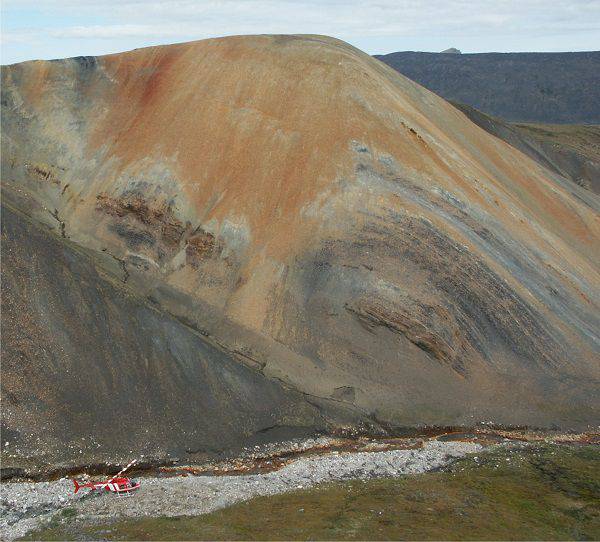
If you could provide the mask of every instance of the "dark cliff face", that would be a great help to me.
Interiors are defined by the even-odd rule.
[[[71,439],[85,438],[90,432],[78,404],[112,417],[106,396],[126,397],[131,381],[119,382],[117,373],[142,375],[156,402],[137,390],[139,426],[144,431],[161,411],[168,415],[168,427],[184,427],[159,437],[160,451],[228,447],[273,426],[305,431],[371,424],[375,427],[488,423],[583,427],[598,420],[599,349],[598,200],[594,194],[562,178],[475,125],[455,107],[376,60],[337,40],[315,36],[261,36],[229,38],[145,49],[93,59],[27,63],[3,68],[2,185],[12,204],[32,222],[54,230],[53,238],[38,238],[31,255],[21,225],[11,218],[4,245],[21,259],[2,286],[17,299],[3,311],[3,325],[26,329],[18,319],[30,314],[42,332],[29,334],[31,351],[4,340],[3,365],[14,368],[1,384],[7,397],[28,393],[11,409],[11,430],[26,432],[28,417],[48,389],[54,394],[38,424],[48,415],[58,434],[72,428]],[[127,297],[93,278],[93,269],[68,260],[77,249],[111,270],[105,274]],[[71,388],[43,384],[83,374],[86,386]],[[87,400],[88,373],[101,383],[102,396]],[[36,376],[35,392],[24,392],[20,368]],[[26,294],[37,279],[43,281],[41,301]],[[49,321],[47,301],[58,296],[57,318]],[[67,251],[55,263],[45,244]],[[39,351],[61,338],[47,361]],[[36,268],[36,253],[49,263]],[[93,428],[104,421],[92,413]]]
[[[486,113],[511,121],[551,123],[577,123],[600,124],[600,87],[598,75],[600,71],[600,51],[590,52],[560,53],[490,53],[454,55],[441,53],[399,52],[375,56],[411,79],[447,99],[472,106]]]
[[[489,133],[505,141],[538,162],[544,167],[572,181],[596,194],[600,194],[600,126],[584,125],[514,124],[485,114],[464,104],[454,103],[469,119]]]

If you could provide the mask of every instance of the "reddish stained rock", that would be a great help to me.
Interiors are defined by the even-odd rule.
[[[202,231],[201,230],[196,232],[190,237],[188,238],[186,246],[186,252],[187,260],[193,267],[197,266],[199,261],[206,257],[212,255],[216,247],[215,238],[211,233]]]

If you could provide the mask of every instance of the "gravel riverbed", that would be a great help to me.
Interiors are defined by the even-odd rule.
[[[368,479],[426,472],[440,467],[459,457],[482,450],[481,444],[469,442],[444,442],[433,440],[424,443],[423,448],[365,452],[336,452],[299,458],[275,471],[251,475],[195,476],[165,478],[145,477],[141,479],[142,486],[130,497],[118,497],[112,494],[83,490],[74,495],[72,480],[65,479],[49,482],[7,482],[0,485],[0,540],[13,540],[51,520],[54,514],[65,508],[75,508],[78,516],[102,520],[121,517],[201,515],[258,496],[271,495],[327,482],[351,479]]]

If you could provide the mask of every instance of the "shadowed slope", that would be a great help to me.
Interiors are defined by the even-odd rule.
[[[319,36],[259,36],[227,38],[143,49],[117,55],[20,64],[3,68],[2,181],[22,210],[90,250],[110,254],[121,267],[126,286],[237,353],[235,359],[312,396],[330,398],[386,425],[473,423],[481,419],[505,423],[584,425],[597,419],[598,408],[598,198],[559,177],[475,125],[451,105],[376,60],[339,41]]]
[[[275,438],[305,436],[328,428],[328,409],[283,386],[238,363],[231,354],[206,340],[172,317],[141,301],[112,281],[104,266],[82,251],[38,227],[7,206],[2,209],[3,310],[2,327],[2,468],[6,474],[14,467],[33,473],[40,469],[128,462],[133,456],[142,462],[198,459]]]
[[[492,117],[466,105],[455,103],[454,105],[464,113],[476,124],[491,134],[503,140],[532,158],[548,169],[592,191],[596,194],[600,194],[600,126],[533,124],[512,124],[498,118]]]

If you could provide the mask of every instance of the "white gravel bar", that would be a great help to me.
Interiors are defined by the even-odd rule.
[[[271,495],[308,487],[327,482],[354,479],[368,479],[426,472],[443,466],[456,458],[481,450],[480,444],[465,442],[442,442],[433,440],[425,442],[423,448],[406,450],[393,450],[378,452],[334,452],[322,455],[302,457],[273,472],[252,475],[198,476],[163,478],[142,477],[140,489],[132,496],[124,498],[105,492],[99,493],[82,490],[74,495],[72,482],[67,479],[50,482],[24,483],[8,482],[0,485],[0,540],[13,540],[44,524],[57,512],[66,507],[76,508],[78,516],[101,520],[123,517],[201,515],[258,496]]]

